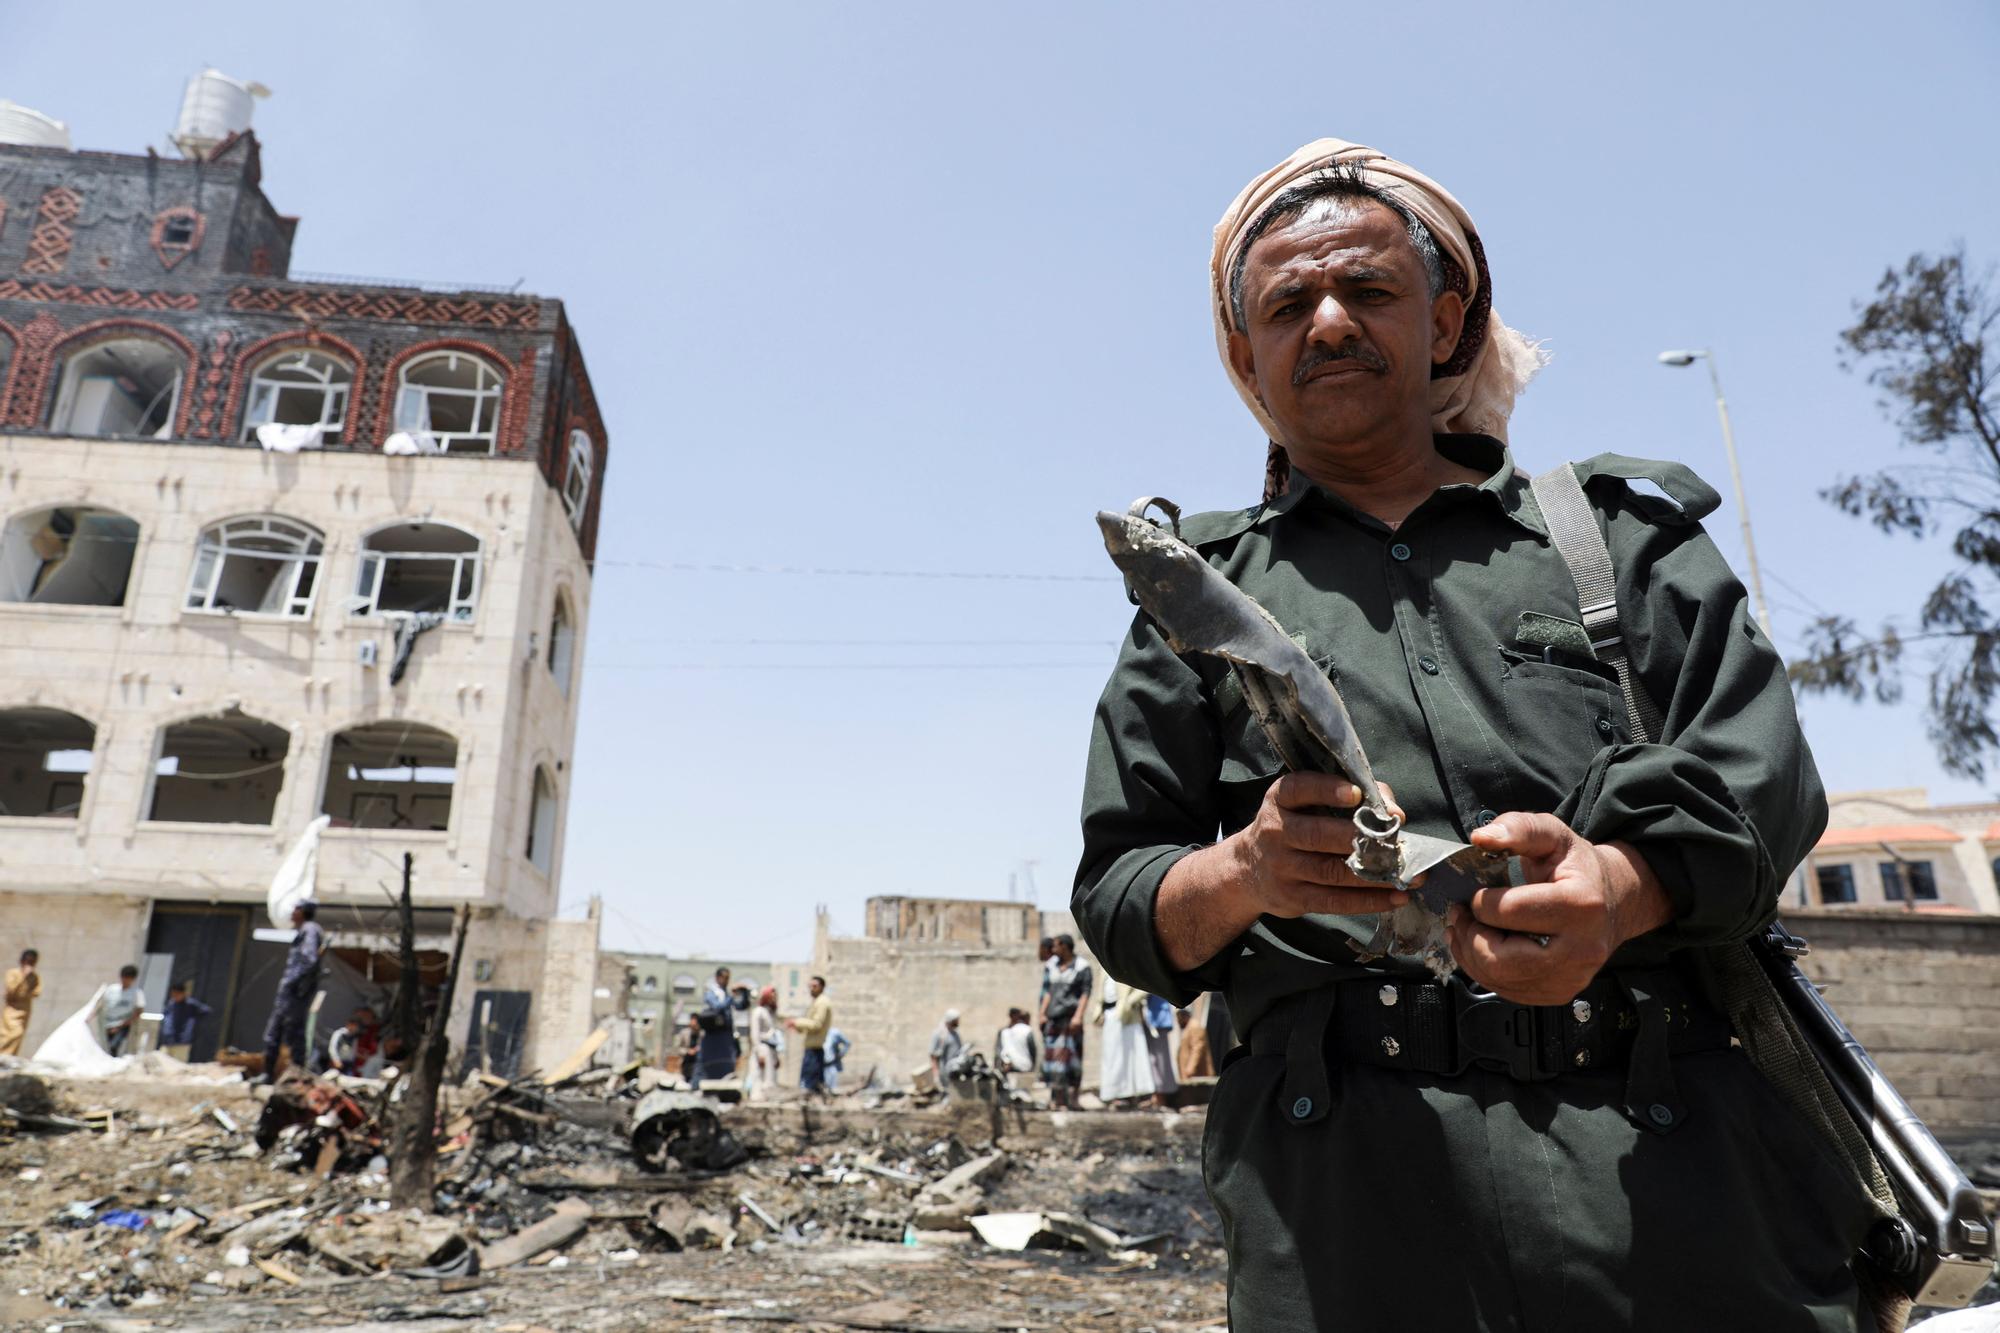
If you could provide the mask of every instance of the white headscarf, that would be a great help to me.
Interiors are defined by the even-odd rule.
[[[1466,304],[1466,320],[1457,346],[1447,362],[1433,367],[1430,395],[1433,429],[1441,433],[1482,433],[1504,440],[1516,395],[1546,362],[1546,353],[1535,343],[1504,324],[1492,307],[1491,280],[1482,246],[1470,216],[1449,192],[1416,170],[1373,149],[1329,137],[1307,144],[1245,186],[1215,228],[1211,264],[1211,284],[1218,351],[1237,391],[1274,444],[1273,470],[1278,471],[1282,453],[1275,444],[1280,432],[1256,396],[1253,384],[1238,375],[1228,356],[1228,337],[1234,325],[1229,279],[1250,226],[1282,192],[1334,164],[1357,167],[1365,182],[1383,191],[1425,224],[1439,245],[1448,289],[1459,292]]]

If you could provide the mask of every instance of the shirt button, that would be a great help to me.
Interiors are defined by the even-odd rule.
[[[1495,821],[1498,817],[1498,813],[1489,808],[1481,808],[1475,816],[1475,827],[1482,827]]]
[[[1399,542],[1392,545],[1389,549],[1389,553],[1394,560],[1401,561],[1407,561],[1412,556],[1411,548],[1406,544]]]
[[[1614,731],[1614,725],[1611,718],[1607,715],[1600,714],[1596,719],[1595,725],[1600,734],[1610,738]]]
[[[1426,674],[1435,676],[1439,674],[1440,668],[1436,660],[1427,654],[1418,658],[1418,666]]]
[[[1303,1096],[1297,1099],[1292,1108],[1292,1113],[1295,1119],[1303,1120],[1311,1114],[1313,1107],[1311,1099]]]

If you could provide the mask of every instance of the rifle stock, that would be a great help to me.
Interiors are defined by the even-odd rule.
[[[1898,1202],[1900,1217],[1884,1221],[1870,1239],[1867,1256],[1918,1305],[1964,1307],[1995,1270],[1995,1235],[1977,1191],[1795,962],[1808,951],[1806,942],[1775,921],[1755,943],[1754,951],[1850,1117],[1868,1138]]]

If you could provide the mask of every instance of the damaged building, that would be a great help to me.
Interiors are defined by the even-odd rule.
[[[17,109],[0,123],[0,825],[0,953],[38,947],[46,986],[28,1038],[32,1047],[125,962],[138,963],[155,1005],[168,978],[188,978],[217,1014],[198,1029],[193,1056],[258,1045],[285,944],[258,936],[273,875],[303,831],[324,814],[316,887],[334,947],[325,1023],[395,982],[388,898],[411,854],[423,968],[439,968],[453,907],[473,912],[455,1034],[508,1064],[558,1058],[589,1030],[597,923],[554,921],[607,441],[581,352],[561,301],[515,292],[308,278],[290,272],[296,219],[281,214],[261,189],[261,144],[248,127],[254,89],[209,71],[191,83],[174,155],[73,151],[61,124]]]

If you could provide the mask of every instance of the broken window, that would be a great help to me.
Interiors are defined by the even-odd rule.
[[[561,495],[563,505],[574,528],[580,532],[588,505],[592,474],[593,453],[591,440],[585,432],[577,430],[571,432],[564,479]]]
[[[575,631],[564,599],[559,594],[555,602],[549,637],[547,665],[560,692],[567,698],[570,690],[575,643]]]
[[[417,359],[401,371],[395,420],[396,431],[429,436],[447,452],[489,454],[495,451],[503,377],[483,359],[463,352],[448,351]]]
[[[448,827],[457,774],[457,742],[449,733],[417,722],[383,721],[357,726],[337,734],[330,740],[322,812],[352,827],[443,830]]]
[[[293,349],[261,363],[251,378],[242,436],[245,441],[257,440],[259,426],[272,425],[319,428],[319,443],[336,444],[341,442],[353,378],[353,369],[342,361],[315,351]]]
[[[180,722],[163,729],[154,768],[153,787],[147,818],[153,821],[269,825],[282,784],[290,737],[285,729],[232,708],[224,713]]]
[[[16,515],[0,535],[0,601],[118,607],[124,603],[139,534],[138,522],[114,511],[86,506],[63,506]]]
[[[200,538],[187,601],[188,609],[297,617],[309,616],[323,548],[323,534],[306,524],[278,516],[253,516],[219,522],[205,529]]]
[[[91,769],[96,727],[83,718],[61,710],[42,707],[0,708],[0,816],[75,818],[83,798],[86,778]]]
[[[379,529],[364,538],[356,592],[349,610],[356,615],[438,612],[456,620],[470,620],[476,603],[479,580],[480,544],[476,537],[451,525],[433,522],[410,522]]]
[[[534,867],[546,874],[550,870],[555,839],[557,804],[554,783],[546,767],[538,766],[534,771],[526,849],[527,858]]]
[[[60,433],[90,437],[136,436],[166,438],[172,430],[184,368],[184,354],[165,342],[146,337],[125,337],[94,344],[71,355],[65,361],[51,428]]]

